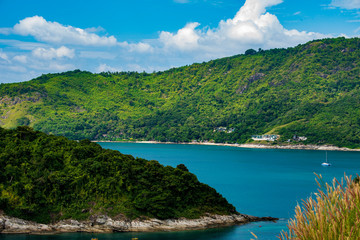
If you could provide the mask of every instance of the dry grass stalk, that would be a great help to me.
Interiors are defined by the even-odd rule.
[[[350,177],[344,176],[345,184],[334,179],[332,185],[322,182],[322,175],[317,175],[317,184],[320,187],[318,193],[315,193],[315,199],[311,197],[304,201],[302,207],[296,206],[294,219],[290,219],[288,226],[289,231],[287,232],[283,231],[278,238],[282,240],[288,239],[289,240],[341,240],[360,239],[360,186],[358,182],[354,181]]]

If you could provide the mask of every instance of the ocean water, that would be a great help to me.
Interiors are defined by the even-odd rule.
[[[360,152],[350,152],[328,151],[328,160],[332,163],[332,167],[322,167],[321,163],[325,160],[325,151],[301,150],[253,149],[219,146],[160,144],[130,143],[99,143],[105,148],[117,150],[125,154],[130,154],[150,160],[158,160],[161,164],[175,167],[181,163],[185,164],[192,173],[196,174],[200,181],[210,185],[220,193],[242,213],[257,216],[270,216],[280,218],[276,223],[270,222],[260,222],[230,227],[197,231],[190,231],[166,233],[132,233],[92,234],[80,233],[38,236],[30,235],[0,235],[0,239],[13,240],[28,239],[35,240],[60,239],[58,240],[72,239],[85,240],[96,236],[99,240],[110,239],[130,239],[137,236],[139,240],[172,239],[197,240],[202,239],[235,240],[250,239],[254,238],[251,232],[257,235],[258,239],[277,239],[282,229],[286,229],[287,222],[294,214],[294,209],[296,205],[317,191],[318,187],[315,181],[315,173],[321,174],[325,182],[331,182],[334,177],[341,179],[345,174],[355,176],[360,171]]]

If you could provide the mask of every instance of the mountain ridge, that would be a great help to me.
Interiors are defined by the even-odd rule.
[[[163,72],[146,73],[124,72],[95,74],[78,70],[57,74],[47,74],[27,82],[12,84],[0,84],[0,121],[4,127],[9,128],[19,125],[29,125],[38,130],[75,139],[108,140],[148,140],[178,142],[201,141],[212,141],[222,143],[242,143],[251,142],[251,136],[265,134],[271,132],[281,136],[276,142],[294,144],[299,143],[292,140],[294,135],[306,136],[307,140],[301,143],[321,145],[329,144],[341,147],[360,148],[360,123],[358,117],[360,113],[360,71],[359,60],[360,39],[333,38],[316,40],[292,48],[252,51],[239,55],[167,70]],[[219,130],[220,126],[235,130],[230,133]]]

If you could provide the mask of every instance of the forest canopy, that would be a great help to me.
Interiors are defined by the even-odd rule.
[[[10,130],[0,128],[0,209],[8,215],[43,223],[47,223],[65,219],[73,219],[82,220],[98,214],[105,214],[114,218],[126,217],[131,219],[141,217],[152,217],[163,219],[186,217],[187,218],[198,218],[208,213],[226,215],[236,213],[235,208],[224,198],[212,188],[205,184],[199,182],[196,176],[188,171],[185,165],[181,164],[176,168],[168,166],[163,166],[156,161],[149,161],[129,155],[125,155],[113,150],[103,149],[99,145],[88,140],[75,141],[62,137],[46,134],[27,127],[18,127]]]

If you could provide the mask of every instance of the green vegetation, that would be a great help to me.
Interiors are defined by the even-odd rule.
[[[4,210],[8,215],[39,222],[46,223],[62,219],[86,219],[93,215],[100,214],[106,214],[116,219],[123,216],[130,218],[143,217],[155,217],[161,219],[185,217],[190,218],[198,218],[206,213],[223,214],[229,214],[236,213],[236,209],[212,188],[199,182],[194,174],[190,173],[185,165],[181,164],[176,168],[161,165],[156,161],[149,161],[129,155],[124,155],[117,151],[102,149],[99,145],[88,140],[74,141],[61,137],[50,135],[35,131],[28,127],[19,127],[11,130],[0,129],[0,210]]]
[[[346,185],[340,184],[335,178],[333,181],[333,186],[317,182],[320,188],[319,192],[315,194],[316,199],[310,198],[303,202],[303,206],[302,208],[298,205],[295,210],[296,214],[294,219],[290,220],[288,226],[290,232],[282,232],[280,239],[303,240],[329,240],[342,239],[355,240],[360,239],[360,230],[359,226],[360,222],[360,187],[358,177],[355,182],[345,175]],[[321,181],[321,174],[319,178]]]
[[[254,135],[270,133],[282,135],[278,142],[285,142],[294,135],[308,137],[304,144],[330,144],[342,147],[359,148],[360,144],[360,44],[360,38],[337,38],[318,40],[289,49],[258,50],[250,49],[245,54],[172,69],[162,72],[147,73],[123,72],[94,74],[78,70],[57,74],[48,74],[27,82],[0,85],[0,122],[6,129],[23,124],[28,125],[38,130],[79,140],[87,138],[93,140],[150,140],[180,142],[187,142],[192,140],[237,143],[245,143]],[[213,131],[218,127],[236,128],[232,133]]]

